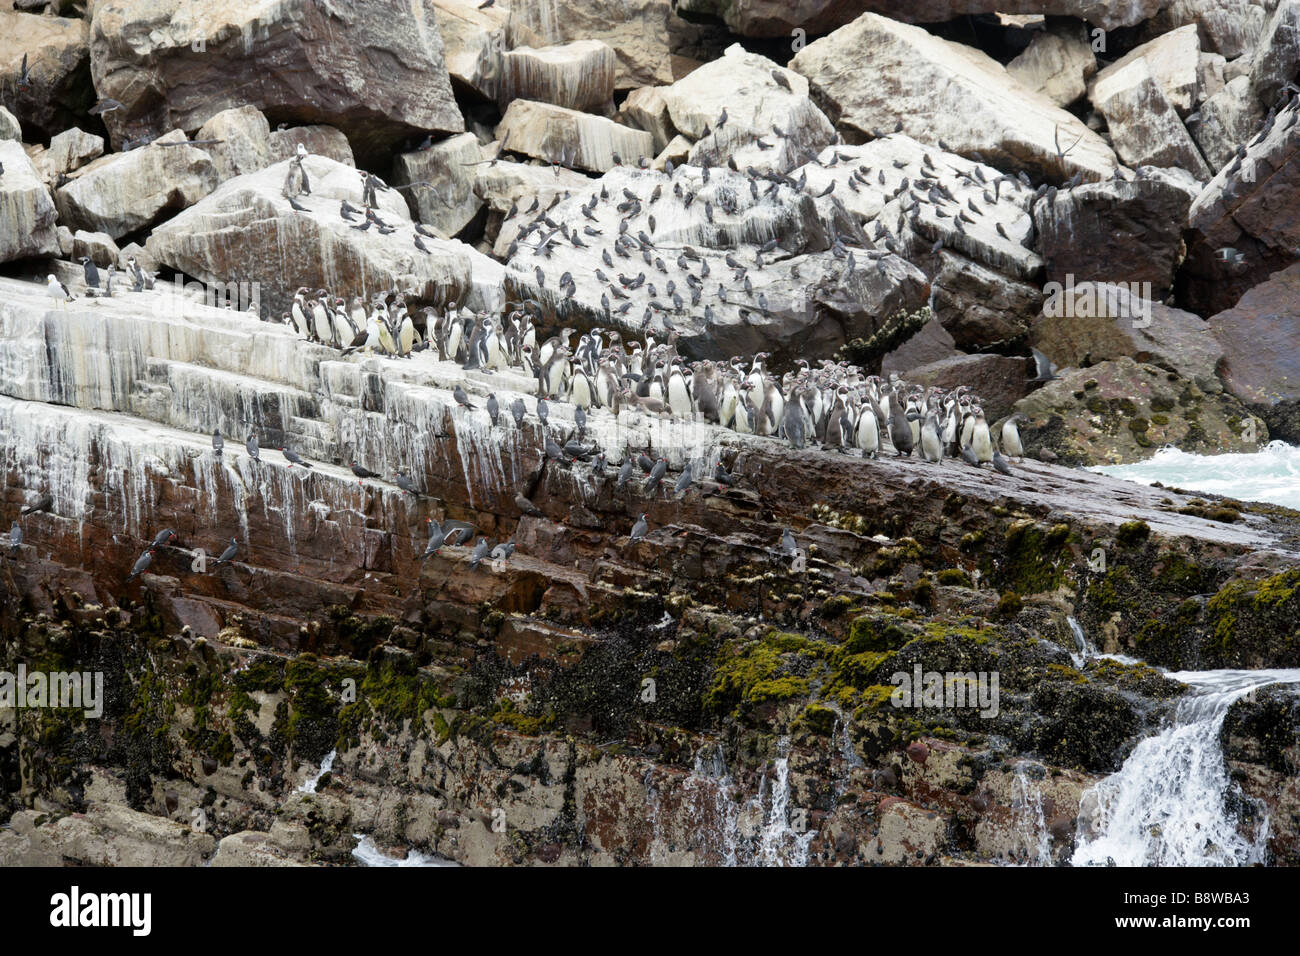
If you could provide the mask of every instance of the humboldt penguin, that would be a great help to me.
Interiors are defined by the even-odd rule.
[[[1000,432],[1000,444],[1003,452],[1011,458],[1020,459],[1024,456],[1023,444],[1017,428],[1017,422],[1025,420],[1025,416],[1021,413],[1015,413],[1003,422]]]

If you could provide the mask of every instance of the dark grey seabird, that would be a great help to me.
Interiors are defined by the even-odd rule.
[[[260,461],[260,452],[257,438],[254,433],[247,439],[246,448],[249,455],[254,461]]]
[[[23,532],[18,520],[13,520],[11,527],[9,537],[10,548],[9,553],[11,558],[16,556],[18,549],[22,542],[23,538]]]
[[[151,547],[140,556],[135,563],[127,579],[128,582],[132,581],[147,569],[150,565],[156,551]]]
[[[154,539],[151,547],[155,549],[168,546],[177,539],[177,535],[175,531],[171,529],[164,529],[158,532]]]
[[[509,408],[517,426],[522,426],[526,410],[523,399],[516,397]]]
[[[425,550],[422,556],[422,559],[438,552],[445,542],[445,535],[438,522],[431,518],[427,518],[427,522],[429,529],[429,535]]]
[[[644,487],[644,492],[648,494],[657,491],[659,485],[667,471],[667,460],[661,457],[654,465]]]
[[[394,483],[403,490],[418,497],[422,496],[415,486],[411,479],[403,473],[399,472],[394,479]]]
[[[625,459],[620,468],[617,479],[616,488],[621,490],[633,474],[633,461],[630,457]]]
[[[215,428],[212,437],[212,446],[214,451],[218,458],[222,457],[224,446],[224,439],[219,428]]]
[[[495,426],[498,424],[499,414],[499,405],[494,392],[489,394],[487,398],[486,406],[492,425]]]
[[[486,538],[481,537],[471,557],[470,564],[471,570],[476,570],[481,562],[488,554],[490,549]]]
[[[544,513],[537,508],[528,498],[521,493],[517,492],[514,499],[515,505],[523,514],[536,517],[543,517]]]
[[[515,550],[515,545],[513,541],[500,544],[493,548],[490,556],[492,560],[499,560],[503,561],[508,560]]]
[[[689,488],[693,481],[693,471],[692,464],[688,462],[683,469],[674,487],[674,494],[680,494]]]
[[[237,538],[232,537],[228,545],[217,560],[216,565],[227,563],[232,560],[238,552]]]
[[[648,515],[643,513],[634,525],[629,536],[629,543],[634,543],[644,538],[648,531],[647,519]]]
[[[784,556],[794,557],[797,553],[797,543],[790,530],[786,528],[783,533],[781,544],[781,551]]]
[[[42,494],[36,504],[22,508],[19,514],[24,516],[28,514],[51,510],[53,503],[53,496],[48,492]]]

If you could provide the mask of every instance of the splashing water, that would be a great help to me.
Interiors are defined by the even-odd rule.
[[[319,782],[327,773],[331,772],[337,754],[336,750],[331,750],[323,759],[318,772],[312,777],[307,780],[297,788],[296,793],[314,793]]]
[[[1012,785],[1012,808],[1015,820],[1015,834],[1019,838],[1014,849],[1025,858],[1027,864],[1033,866],[1052,866],[1049,836],[1044,816],[1042,795],[1038,786],[1030,780],[1027,769],[1030,765],[1025,760],[1017,763]]]
[[[1163,448],[1146,461],[1126,465],[1095,467],[1091,471],[1148,485],[1158,481],[1165,486],[1223,495],[1242,500],[1259,501],[1300,509],[1300,448],[1275,440],[1257,452],[1207,456],[1191,454],[1172,448]]]
[[[769,784],[766,773],[755,800],[761,804],[765,789],[770,799],[766,820],[760,832],[756,863],[765,866],[807,866],[809,847],[815,833],[804,826],[793,826],[791,820],[788,756],[781,756],[773,762],[774,775]],[[798,811],[798,818],[802,819],[802,811]]]
[[[360,841],[351,854],[362,866],[371,867],[456,867],[460,865],[454,861],[430,855],[411,849],[404,858],[393,857],[380,850],[371,837],[358,834],[352,834]]]
[[[1080,805],[1078,839],[1072,859],[1073,865],[1233,866],[1264,862],[1269,821],[1264,815],[1248,834],[1226,804],[1230,792],[1240,793],[1228,777],[1218,737],[1230,705],[1253,690],[1273,683],[1300,684],[1300,669],[1251,671],[1235,670],[1169,672],[1166,676],[1190,685],[1194,691],[1178,704],[1172,723],[1160,733],[1138,743],[1121,769],[1085,792]]]

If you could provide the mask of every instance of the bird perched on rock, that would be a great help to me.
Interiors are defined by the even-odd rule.
[[[213,430],[212,441],[212,447],[217,457],[221,458],[223,454],[224,444],[224,439],[219,428]]]
[[[715,466],[714,475],[714,480],[721,484],[729,487],[734,486],[737,482],[737,478],[726,469],[721,461],[718,461]]]
[[[616,489],[621,490],[633,474],[633,461],[631,457],[627,457],[623,462],[618,473],[616,485]]]
[[[308,469],[313,467],[310,463],[303,460],[294,450],[282,446],[281,450],[283,455],[290,463],[290,467],[296,464]]]
[[[227,563],[234,559],[238,551],[237,539],[232,536],[227,547],[223,551],[216,561],[217,565]]]
[[[438,552],[445,542],[446,536],[439,523],[432,518],[426,518],[429,531],[429,535],[425,550],[422,556],[422,560]]]
[[[543,517],[544,513],[537,508],[528,498],[521,493],[517,492],[514,499],[515,506],[524,514],[535,517]]]
[[[42,494],[36,503],[30,506],[25,507],[20,511],[20,515],[26,515],[43,511],[48,511],[52,508],[53,502],[53,496],[48,492]]]
[[[489,553],[489,545],[486,538],[480,537],[479,541],[475,548],[470,560],[470,570],[476,570],[481,562]]]
[[[513,553],[516,545],[512,542],[504,542],[492,549],[490,556],[493,561],[506,561]]]
[[[83,256],[78,260],[83,266],[84,278],[88,291],[100,289],[100,282],[98,270],[92,259],[88,256]]]
[[[9,556],[12,558],[16,557],[18,549],[22,543],[23,537],[23,531],[18,521],[14,520],[11,525],[9,537]]]
[[[254,433],[247,439],[246,448],[249,455],[254,461],[260,461],[260,451],[257,438]]]
[[[470,403],[468,395],[460,385],[456,385],[453,392],[454,399],[458,406],[470,409],[474,409],[478,407]]]
[[[127,582],[132,581],[146,570],[151,564],[156,551],[152,547],[142,553],[135,563],[127,579]]]
[[[378,474],[361,466],[353,459],[350,463],[350,469],[356,478],[357,477],[360,484],[363,479],[373,479],[381,477]]]
[[[47,291],[49,296],[61,305],[67,302],[73,301],[75,298],[69,291],[65,285],[52,274],[47,274]]]
[[[996,449],[993,453],[992,462],[995,470],[1004,475],[1010,476],[1012,472],[1006,460]]]
[[[797,543],[791,531],[787,528],[784,530],[781,542],[781,552],[784,556],[793,557],[796,555],[798,550]]]
[[[688,462],[684,467],[674,487],[674,494],[680,494],[687,490],[691,485],[693,481],[693,471],[692,464]]]
[[[417,497],[422,497],[422,495],[416,487],[413,482],[406,474],[399,472],[394,479],[395,484],[404,491]]]
[[[499,413],[499,404],[494,393],[489,393],[486,403],[486,408],[493,426],[498,425]]]
[[[512,402],[510,408],[511,414],[515,421],[517,427],[522,425],[524,418],[526,409],[523,400],[517,397]]]
[[[635,543],[645,537],[648,531],[648,526],[647,521],[648,515],[643,513],[634,525],[629,536],[629,543]]]
[[[153,541],[152,548],[155,549],[170,546],[178,537],[175,531],[170,529],[164,529],[158,532]]]
[[[653,465],[643,490],[647,494],[655,493],[667,471],[667,459],[662,457]]]

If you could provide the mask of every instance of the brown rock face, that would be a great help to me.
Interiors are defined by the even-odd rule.
[[[271,122],[328,123],[345,131],[357,152],[367,157],[384,153],[399,139],[416,131],[461,132],[465,126],[453,98],[431,0],[379,0],[362,4],[321,4],[300,0],[276,4],[215,4],[194,0],[117,0],[96,6],[90,29],[91,64],[97,92],[120,101],[124,107],[105,116],[115,147],[125,138],[159,134],[174,127],[194,131],[218,112],[235,106],[256,105]],[[389,78],[378,84],[371,79],[381,66]]]
[[[50,137],[85,120],[84,113],[94,102],[95,92],[91,84],[88,53],[83,20],[39,15],[0,9],[0,89],[5,90],[5,106],[20,120],[29,141]],[[27,55],[31,85],[25,90],[18,89],[18,79],[23,55]]]
[[[1046,264],[1047,281],[1064,282],[1069,274],[1075,282],[1135,283],[1150,282],[1152,296],[1163,298],[1170,287],[1182,252],[1181,231],[1193,198],[1190,191],[1161,180],[1147,178],[1135,181],[1091,183],[1056,193],[1053,198],[1040,200],[1033,209],[1039,250]]]
[[[1209,324],[1224,351],[1223,378],[1229,390],[1246,401],[1268,405],[1300,401],[1300,353],[1296,350],[1300,339],[1300,263],[1278,272],[1245,294],[1234,307],[1214,316]]]

